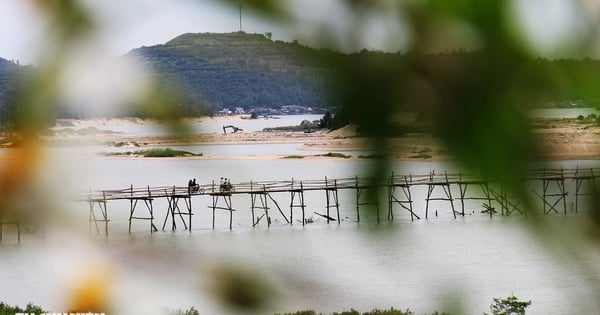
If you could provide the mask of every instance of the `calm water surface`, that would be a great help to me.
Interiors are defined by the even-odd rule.
[[[530,116],[534,118],[576,118],[581,115],[585,117],[591,114],[600,115],[600,110],[593,108],[556,108],[552,109],[536,109],[530,111]]]
[[[64,311],[69,299],[67,292],[79,270],[110,267],[118,301],[131,306],[130,313],[152,314],[152,310],[195,306],[203,314],[222,314],[226,312],[211,298],[209,282],[211,270],[223,265],[234,265],[248,268],[277,288],[271,313],[308,309],[329,312],[352,308],[363,310],[394,307],[423,313],[447,309],[444,303],[454,298],[462,303],[466,314],[479,314],[488,311],[493,297],[504,297],[514,294],[522,299],[534,301],[527,314],[593,314],[600,306],[595,298],[600,290],[599,257],[591,251],[572,262],[565,248],[546,250],[522,225],[525,219],[520,216],[490,218],[480,213],[480,202],[468,203],[466,218],[452,219],[448,202],[438,202],[431,204],[440,216],[413,222],[405,211],[395,208],[396,221],[385,221],[386,204],[382,204],[382,223],[377,224],[374,211],[361,210],[361,223],[356,222],[355,191],[342,191],[340,195],[342,224],[330,224],[313,213],[326,211],[324,192],[306,193],[307,217],[314,218],[314,223],[303,226],[297,221],[290,227],[274,207],[270,211],[274,224],[268,229],[264,221],[252,229],[249,196],[232,197],[234,209],[234,230],[228,228],[228,213],[217,213],[215,231],[212,227],[209,196],[193,198],[193,231],[176,230],[150,234],[148,222],[134,222],[132,235],[127,233],[129,202],[109,202],[110,234],[108,238],[87,235],[87,203],[60,203],[59,211],[70,218],[61,228],[49,230],[43,240],[27,235],[21,245],[7,240],[0,245],[0,299],[10,304],[24,305],[31,301],[57,311]],[[206,160],[101,158],[93,154],[102,148],[53,148],[48,154],[52,168],[39,180],[50,185],[60,185],[60,191],[71,192],[93,189],[153,186],[185,185],[191,177],[202,183],[208,183],[223,176],[233,181],[338,178],[364,174],[369,161],[345,160],[226,159]],[[294,145],[258,146],[213,146],[215,156],[264,154],[285,155],[296,150]],[[393,168],[396,173],[425,174],[433,170],[440,172],[457,170],[451,163],[396,163]],[[571,214],[567,216],[549,216],[548,220],[565,232],[576,229],[584,215]],[[161,229],[168,205],[163,199],[154,202],[156,225]],[[423,213],[425,191],[414,190],[415,212]],[[555,165],[589,167],[598,166],[596,161],[569,161]],[[287,215],[290,201],[289,194],[273,194]]]

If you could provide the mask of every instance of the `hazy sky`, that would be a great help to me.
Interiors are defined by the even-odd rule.
[[[121,55],[136,47],[161,44],[181,34],[191,32],[233,32],[239,30],[239,12],[236,6],[225,6],[221,0],[80,0],[91,8],[99,31],[98,39],[110,55]],[[336,0],[279,0],[289,5],[294,16],[285,27],[244,9],[243,30],[249,33],[260,33],[271,32],[274,39],[289,41],[296,39],[313,46],[332,46],[346,51],[359,50],[363,48],[391,51],[405,50],[410,44],[410,30],[403,22],[403,17],[394,7],[396,0],[377,1],[378,9],[371,14],[356,19]],[[572,2],[560,0],[511,0],[518,13],[514,14],[514,24],[524,28],[528,40],[534,42],[539,50],[552,50],[560,41],[567,41],[577,33],[581,20],[578,12],[573,11]],[[19,60],[23,63],[34,62],[43,50],[39,46],[44,44],[45,32],[43,19],[30,4],[32,0],[0,0],[0,57]]]
[[[106,48],[116,55],[123,54],[132,49],[142,46],[161,44],[181,34],[191,32],[231,32],[239,30],[239,8],[222,5],[215,1],[203,0],[130,0],[125,1],[115,0],[83,0],[92,10],[96,24],[100,33],[100,39]],[[17,0],[0,0],[0,57],[30,62],[36,58],[39,43],[44,40],[44,18],[29,4],[33,1]],[[276,30],[276,26],[247,12],[243,12],[243,27],[246,32],[253,33],[272,32],[275,37],[279,36],[283,39],[290,34],[282,34]]]
[[[162,44],[175,37],[184,33],[213,32],[225,33],[239,31],[239,8],[235,5],[227,5],[222,1],[206,0],[80,0],[90,8],[100,34],[98,39],[111,55],[120,55],[140,46]],[[358,50],[362,48],[396,51],[402,48],[406,41],[395,10],[386,10],[386,6],[393,6],[395,2],[389,1],[380,8],[380,14],[377,18],[361,21],[360,28],[349,30],[355,26],[348,17],[348,12],[339,0],[280,0],[288,6],[292,16],[284,22],[276,22],[243,8],[243,30],[248,33],[272,33],[273,39],[288,41],[296,39],[302,43],[320,47],[328,46],[347,51]],[[17,60],[23,63],[34,62],[40,53],[47,32],[44,28],[44,19],[31,4],[31,0],[0,0],[0,57]]]

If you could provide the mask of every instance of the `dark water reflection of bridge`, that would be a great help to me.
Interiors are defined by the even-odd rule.
[[[159,230],[154,223],[155,217],[154,200],[165,198],[168,202],[168,208],[162,226],[163,231],[169,222],[172,230],[176,229],[176,220],[180,220],[185,229],[192,230],[192,199],[205,196],[212,199],[212,203],[208,206],[212,211],[212,227],[215,228],[215,211],[220,210],[229,211],[229,228],[232,228],[233,213],[236,211],[230,198],[235,195],[249,195],[253,226],[257,226],[264,218],[268,227],[272,220],[269,211],[276,209],[288,224],[293,224],[295,211],[301,211],[302,225],[310,221],[306,219],[306,206],[304,194],[310,191],[322,191],[326,202],[325,213],[314,213],[330,222],[340,221],[338,190],[355,190],[356,219],[360,222],[361,206],[370,205],[376,212],[377,221],[381,220],[381,206],[379,196],[382,190],[386,190],[387,210],[387,220],[394,220],[394,211],[397,207],[410,215],[411,220],[427,218],[431,215],[429,206],[433,202],[447,202],[454,218],[465,215],[465,200],[482,200],[482,212],[490,216],[497,214],[508,216],[516,213],[526,215],[527,211],[516,198],[509,196],[508,190],[494,182],[475,176],[459,173],[431,173],[423,175],[405,175],[393,174],[386,178],[358,177],[314,180],[254,181],[233,184],[231,189],[222,189],[218,184],[212,183],[198,186],[196,191],[188,187],[175,186],[153,187],[134,187],[112,190],[90,190],[81,200],[89,203],[89,216],[90,228],[94,227],[100,233],[99,223],[104,225],[104,233],[108,234],[108,213],[107,204],[114,200],[126,200],[130,201],[129,232],[133,220],[149,220],[151,233]],[[522,177],[522,181],[532,187],[531,192],[541,200],[544,214],[555,213],[567,214],[567,197],[571,191],[574,200],[570,204],[570,211],[579,212],[581,197],[592,195],[596,191],[596,180],[600,175],[600,169],[596,168],[578,169],[543,169],[531,171]],[[418,213],[413,208],[413,191],[419,187],[426,188],[425,209],[424,213]],[[290,194],[289,211],[285,211],[271,194]],[[569,181],[574,184],[566,185]],[[534,182],[541,182],[539,186]]]

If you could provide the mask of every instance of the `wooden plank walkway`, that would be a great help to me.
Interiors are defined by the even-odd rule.
[[[131,186],[123,189],[101,190],[91,190],[78,199],[89,203],[90,230],[93,225],[100,234],[100,224],[104,223],[104,234],[108,234],[108,220],[107,202],[115,200],[128,200],[130,204],[129,232],[132,220],[149,220],[151,233],[159,230],[154,223],[154,209],[153,202],[157,199],[168,199],[168,209],[162,225],[163,231],[170,220],[172,231],[177,228],[176,221],[181,222],[185,229],[191,230],[193,213],[192,198],[206,196],[212,197],[212,202],[208,207],[212,212],[212,227],[215,228],[215,211],[220,210],[229,211],[229,227],[232,228],[233,213],[237,211],[233,206],[231,197],[237,195],[249,195],[251,200],[252,226],[257,226],[264,218],[269,227],[272,221],[268,210],[277,209],[287,224],[293,224],[294,210],[300,209],[302,225],[311,222],[306,217],[306,204],[303,193],[314,191],[323,191],[326,202],[325,213],[314,213],[330,222],[340,221],[338,190],[354,190],[356,194],[356,220],[361,221],[360,210],[361,206],[370,205],[376,207],[377,221],[381,221],[378,192],[383,188],[387,189],[387,220],[394,220],[396,206],[410,214],[411,220],[426,218],[433,214],[438,215],[436,210],[430,214],[431,204],[437,202],[448,202],[454,218],[465,215],[465,201],[470,200],[482,200],[482,212],[492,216],[498,212],[497,206],[502,215],[510,215],[514,213],[527,214],[526,209],[522,209],[517,200],[508,195],[507,190],[488,180],[464,173],[441,173],[431,172],[427,174],[393,174],[386,178],[360,177],[308,180],[258,181],[235,183],[229,188],[221,188],[214,182],[197,186],[197,191],[186,186],[136,187]],[[565,183],[572,180],[575,191],[574,212],[578,212],[581,198],[597,192],[596,180],[600,175],[600,168],[577,168],[573,169],[542,169],[530,171],[521,178],[523,182],[541,182],[541,190],[531,190],[542,201],[544,214],[555,213],[567,213],[567,196],[569,192]],[[414,200],[412,188],[426,187],[425,214],[419,213],[413,209]],[[284,211],[270,194],[288,193],[290,197],[289,212]],[[135,214],[139,207],[145,208],[146,212],[141,215]],[[255,211],[263,212],[256,218]],[[457,199],[461,204],[455,206]],[[588,189],[583,188],[586,183]]]

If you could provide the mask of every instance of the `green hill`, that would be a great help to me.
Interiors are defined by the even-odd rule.
[[[5,59],[0,58],[0,127],[5,124],[14,120],[16,110],[15,99],[18,92],[19,81],[24,71],[23,72],[24,67],[19,66],[19,65]]]
[[[600,106],[600,92],[595,85],[600,74],[600,61],[589,59],[550,60],[542,59],[503,60],[510,61],[506,67],[498,67],[494,64],[503,62],[490,57],[502,54],[489,51],[451,52],[434,54],[388,53],[363,50],[359,53],[345,54],[323,49],[315,49],[292,42],[273,41],[267,35],[236,32],[224,34],[205,33],[181,35],[164,44],[135,49],[122,57],[130,59],[150,70],[156,80],[157,88],[169,105],[177,106],[177,114],[192,116],[212,114],[224,108],[232,110],[237,107],[261,112],[266,108],[276,109],[289,105],[331,109],[343,104],[346,111],[336,111],[342,119],[361,117],[379,124],[381,118],[370,117],[379,113],[392,113],[399,109],[426,112],[424,102],[436,100],[438,108],[452,108],[450,101],[455,100],[462,105],[466,99],[480,105],[488,98],[499,98],[518,95],[527,95],[518,99],[520,106],[543,107]],[[16,97],[18,86],[27,87],[31,85],[20,82],[24,74],[35,71],[35,67],[24,67],[0,58],[0,124],[14,120],[19,107]],[[55,109],[57,117],[80,116],[58,102]],[[140,112],[115,113],[115,115],[149,115],[141,109]],[[441,97],[433,98],[426,93],[435,93]]]
[[[2,58],[0,58],[0,107],[2,107],[8,100],[11,96],[10,94],[13,92],[13,87],[14,87],[12,83],[16,76],[19,70],[19,66],[12,62]]]
[[[169,86],[176,86],[186,91],[188,105],[188,109],[210,112],[224,108],[242,107],[247,110],[259,107],[279,108],[285,105],[326,106],[330,103],[328,89],[331,84],[332,68],[325,60],[340,55],[329,51],[312,49],[298,44],[271,40],[264,35],[238,32],[225,34],[185,34],[177,37],[163,45],[144,47],[131,51],[127,56],[133,58],[155,72],[160,82]]]

